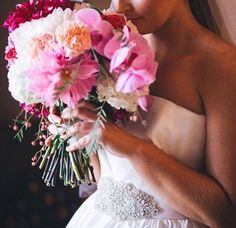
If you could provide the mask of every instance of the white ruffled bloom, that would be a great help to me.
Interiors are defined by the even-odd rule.
[[[136,92],[130,93],[121,93],[116,91],[115,88],[115,83],[113,79],[104,77],[100,77],[97,81],[97,89],[98,97],[99,101],[106,101],[113,107],[117,109],[121,109],[120,108],[124,109],[129,112],[133,112],[137,111],[138,107],[138,100],[139,96]]]
[[[9,68],[8,76],[9,84],[9,90],[11,93],[14,99],[15,99],[21,103],[32,104],[36,103],[41,102],[38,98],[34,96],[34,94],[30,91],[29,86],[29,80],[27,74],[27,72],[29,65],[24,62],[26,61],[22,61],[16,60],[14,64]]]
[[[40,50],[43,51],[53,48],[52,44],[54,41],[57,28],[61,26],[65,22],[74,21],[74,16],[77,10],[73,10],[69,9],[63,10],[61,8],[57,8],[50,14],[47,17],[34,20],[22,24],[16,29],[11,33],[11,38],[15,46],[16,51],[18,59],[24,59],[25,62],[30,62],[36,58],[40,55]]]

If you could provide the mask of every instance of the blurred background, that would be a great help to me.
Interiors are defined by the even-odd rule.
[[[33,138],[33,130],[29,130],[25,135],[24,140],[21,144],[18,140],[13,139],[14,135],[13,130],[9,126],[20,110],[17,102],[13,99],[8,91],[7,71],[5,66],[7,62],[4,60],[5,52],[5,47],[7,43],[7,31],[0,26],[0,75],[1,79],[0,84],[0,182],[0,228],[7,228],[63,228],[67,223],[82,201],[78,195],[78,189],[73,189],[64,186],[58,182],[56,187],[46,187],[41,179],[42,173],[37,167],[31,167],[31,159],[36,149],[30,145]],[[0,1],[0,24],[2,25],[9,12],[14,9],[15,5],[24,1],[16,0]],[[94,0],[89,2],[101,9],[108,8],[109,4],[109,0]]]

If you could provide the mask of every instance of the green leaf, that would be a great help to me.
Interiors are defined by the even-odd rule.
[[[22,140],[19,134],[17,134],[15,135],[17,136],[13,138],[16,138],[17,137],[20,142],[22,142]]]
[[[23,129],[20,129],[19,133],[21,138],[23,139],[24,137],[23,133]]]
[[[24,124],[25,122],[25,121],[14,119],[13,120],[14,122],[20,124]]]

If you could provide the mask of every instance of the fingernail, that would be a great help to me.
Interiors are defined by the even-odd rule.
[[[67,152],[71,152],[75,149],[74,148],[73,146],[70,146],[66,147],[66,149]]]
[[[79,139],[78,143],[79,141],[79,143],[82,147],[86,146],[89,142],[89,138],[90,140],[89,136],[85,136],[83,137],[80,139]]]

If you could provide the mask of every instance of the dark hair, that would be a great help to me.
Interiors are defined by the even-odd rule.
[[[207,0],[189,0],[190,7],[194,16],[199,23],[210,30],[218,34],[219,34],[219,30],[214,18],[212,14]]]

